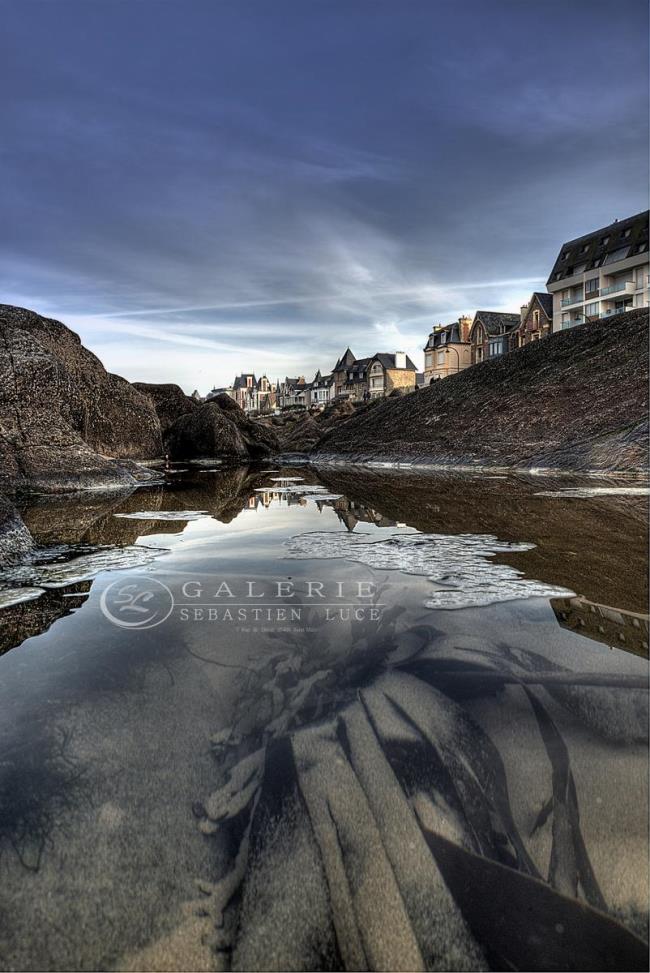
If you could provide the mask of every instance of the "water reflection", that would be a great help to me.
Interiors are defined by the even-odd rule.
[[[162,552],[145,570],[177,592],[186,578],[214,590],[214,578],[227,578],[233,591],[266,590],[275,577],[304,592],[309,581],[331,585],[371,580],[379,616],[349,614],[332,625],[318,606],[305,609],[299,626],[230,625],[207,617],[188,624],[177,611],[161,628],[138,632],[117,630],[100,614],[99,601],[115,574],[56,589],[3,612],[0,663],[0,849],[1,964],[3,968],[235,969],[647,969],[647,664],[636,653],[647,641],[644,501],[634,497],[540,498],[538,482],[305,469],[176,473],[167,486],[135,491],[130,496],[29,502],[22,513],[41,546],[68,544],[64,561],[95,545],[156,547]],[[464,571],[467,536],[499,539],[488,560],[500,576],[575,594],[549,602],[540,597],[451,611],[431,608],[430,548],[420,573],[406,574],[399,550],[429,543],[423,533],[443,538],[437,553],[451,551]],[[357,544],[378,543],[383,557],[358,562],[349,553]],[[495,583],[472,549],[472,585]],[[285,558],[296,538],[303,548],[299,560]]]

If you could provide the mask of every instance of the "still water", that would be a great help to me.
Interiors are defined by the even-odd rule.
[[[21,511],[39,546],[30,563],[0,574],[0,964],[7,970],[324,970],[647,969],[648,867],[648,733],[647,498],[623,484],[497,476],[448,476],[354,469],[195,467],[167,471],[165,485],[122,494],[30,499]]]

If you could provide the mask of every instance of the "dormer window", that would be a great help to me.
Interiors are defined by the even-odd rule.
[[[600,245],[604,246],[608,244],[610,239],[610,237],[608,236],[604,236],[600,241]]]
[[[631,234],[631,228],[627,228],[622,234],[623,239],[624,238],[629,238]]]

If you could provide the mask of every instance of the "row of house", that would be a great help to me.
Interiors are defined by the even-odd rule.
[[[552,333],[649,304],[650,263],[648,253],[649,212],[645,211],[566,243],[562,247],[548,279],[546,292],[535,291],[517,313],[479,310],[472,317],[463,315],[451,323],[434,326],[424,348],[425,367],[422,374],[404,352],[380,353],[358,360],[348,347],[329,373],[323,374],[319,369],[311,382],[300,376],[273,383],[264,375],[258,380],[252,372],[239,375],[231,387],[212,391],[230,394],[245,411],[262,413],[290,407],[321,407],[336,399],[363,401],[388,395],[396,391],[409,392],[420,386],[453,375],[466,368],[503,355]]]
[[[312,382],[307,382],[304,376],[288,377],[281,381],[272,382],[264,375],[259,379],[252,373],[244,373],[237,377],[232,386],[213,389],[208,398],[224,393],[232,397],[244,411],[262,413],[294,407],[310,408],[324,406],[335,399],[350,399],[354,401],[363,401],[388,395],[397,389],[405,392],[412,391],[423,382],[423,373],[418,373],[415,365],[405,352],[380,353],[358,360],[348,346],[330,373],[324,374],[317,370]]]
[[[648,252],[649,211],[645,211],[566,243],[562,246],[547,282],[547,292],[534,292],[518,314],[478,310],[473,318],[463,316],[451,324],[434,326],[425,346],[425,384],[444,378],[472,365],[500,356],[555,332],[649,305],[650,262]]]

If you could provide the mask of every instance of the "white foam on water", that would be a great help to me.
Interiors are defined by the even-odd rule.
[[[0,609],[21,603],[36,599],[43,594],[45,589],[34,587],[27,587],[23,588],[0,588]]]
[[[117,513],[112,516],[123,519],[146,520],[177,521],[192,521],[204,518],[210,516],[209,512],[204,510],[153,510],[151,511],[140,511],[128,513]]]
[[[90,580],[103,571],[126,570],[146,565],[156,558],[168,552],[168,549],[132,545],[124,547],[104,547],[64,562],[38,564],[30,563],[7,568],[0,573],[0,597],[7,598],[7,592],[13,589],[12,602],[0,602],[0,605],[38,597],[43,589],[63,587],[81,581]],[[26,592],[25,597],[18,598],[16,592]]]
[[[535,545],[523,542],[515,543],[500,541],[492,535],[395,534],[379,540],[370,539],[371,535],[339,532],[313,532],[295,536],[287,542],[288,557],[297,559],[340,558],[356,561],[378,570],[398,570],[408,574],[425,576],[436,585],[424,603],[426,607],[440,609],[456,609],[483,606],[511,600],[535,597],[564,597],[574,594],[566,589],[527,579],[518,569],[491,561],[496,554],[522,552],[533,549]]]
[[[583,487],[567,488],[554,491],[549,491],[539,492],[534,495],[538,496],[556,498],[589,498],[603,496],[650,495],[650,487],[617,486],[619,487]]]

